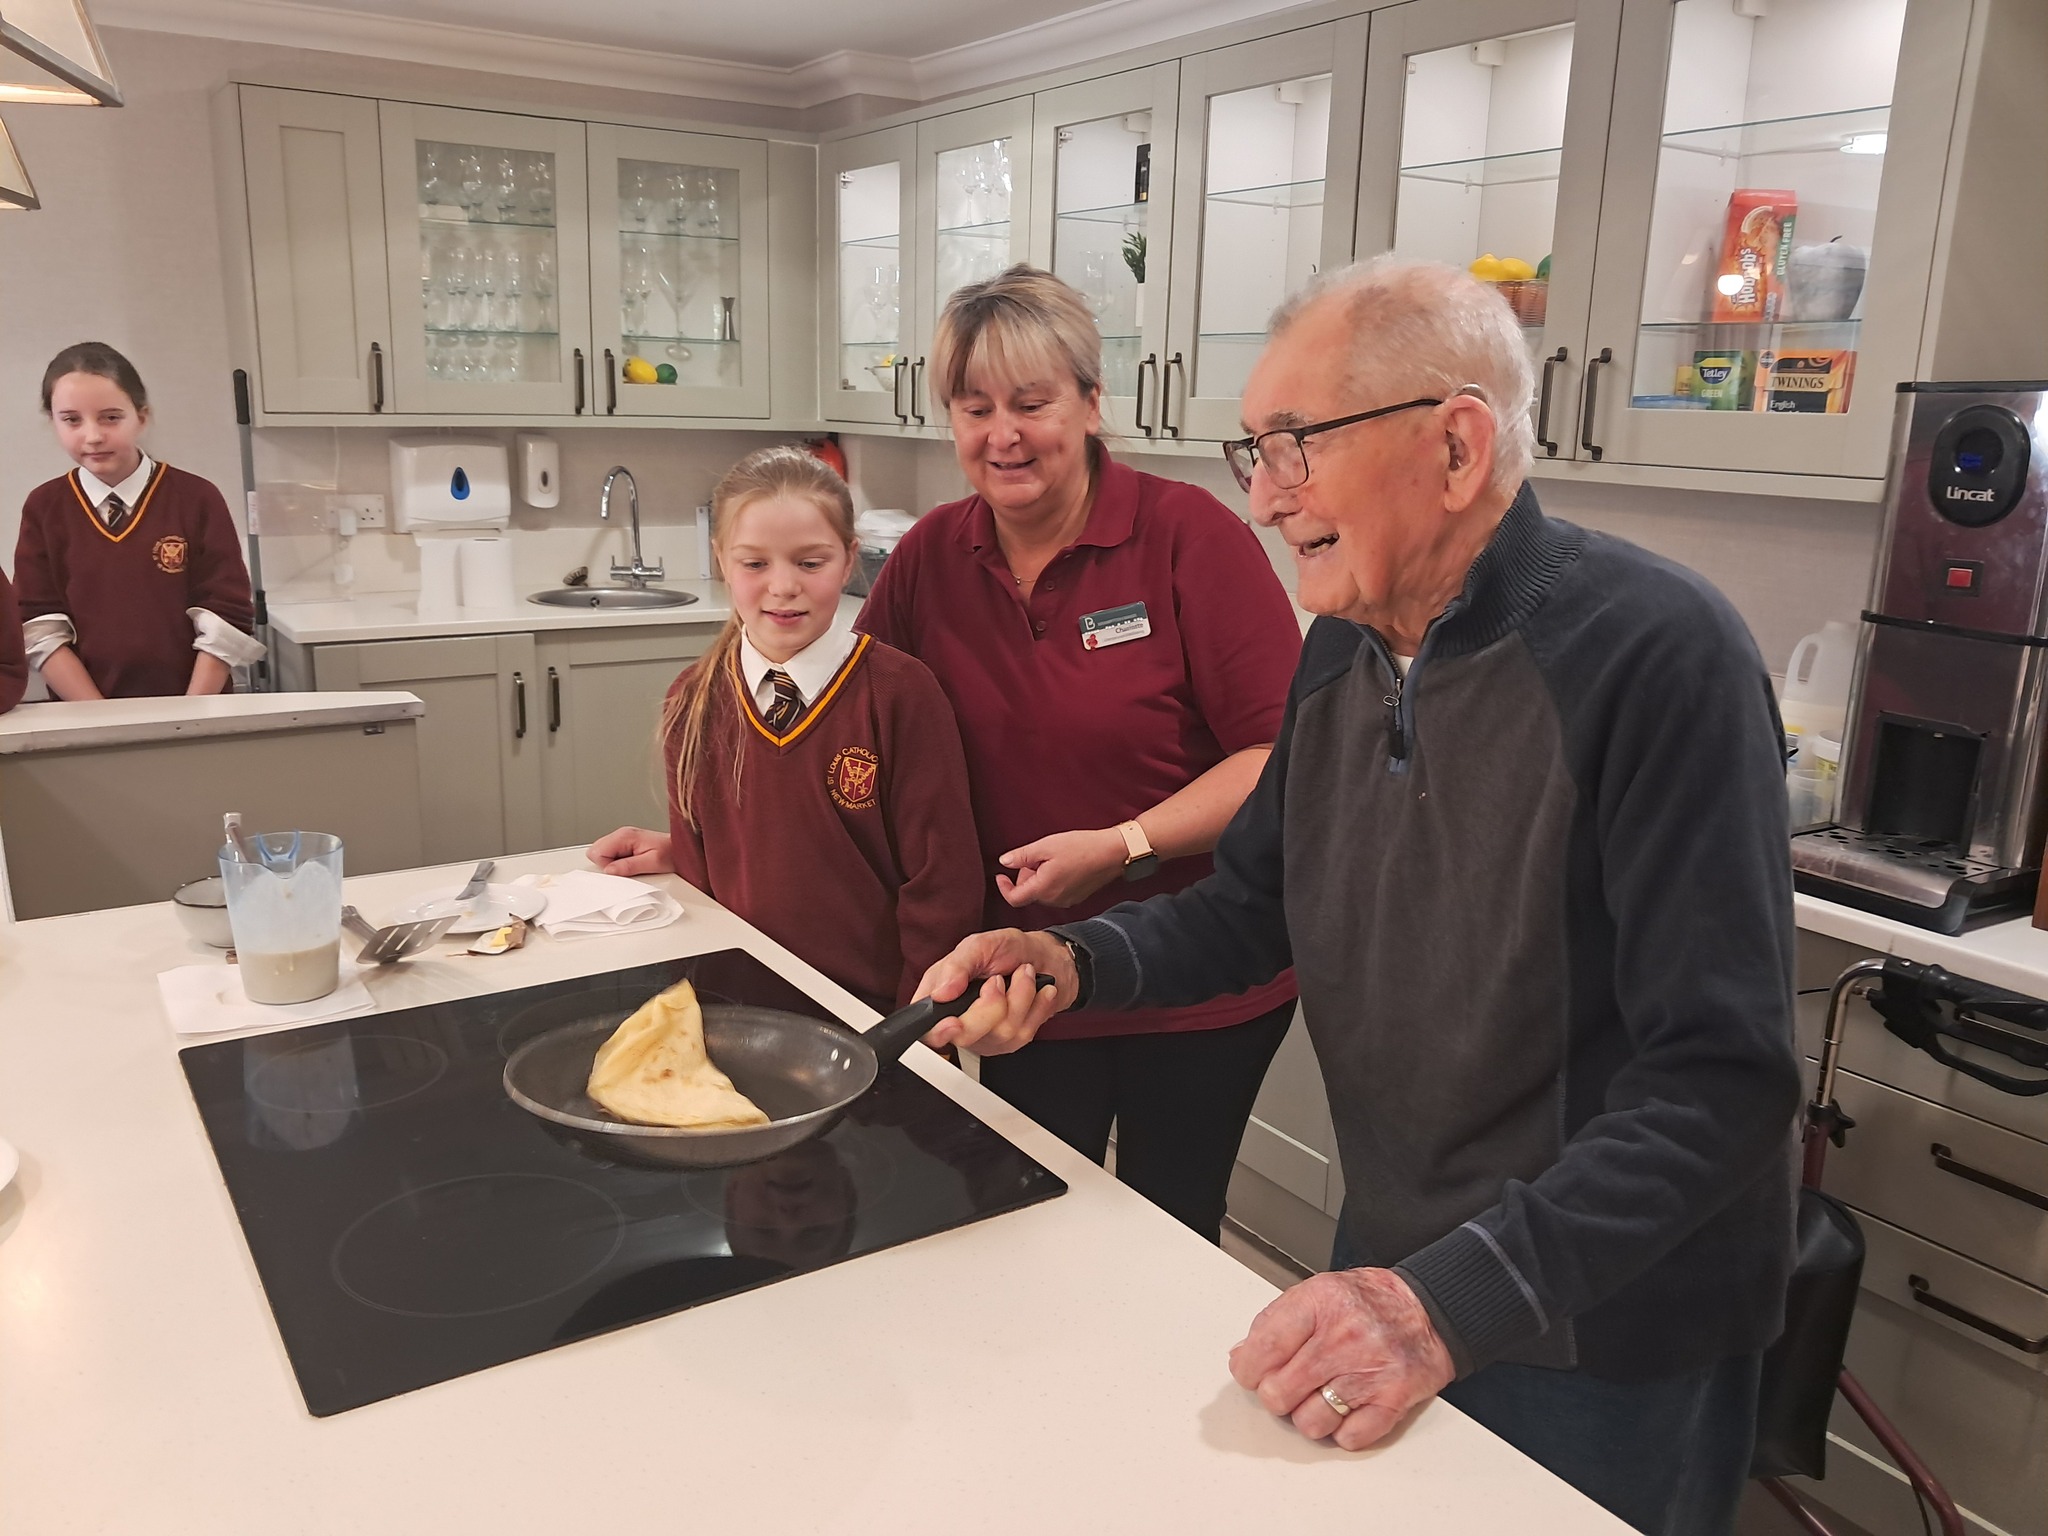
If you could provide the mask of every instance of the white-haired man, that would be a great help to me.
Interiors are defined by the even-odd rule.
[[[1331,1100],[1348,1191],[1331,1270],[1291,1289],[1260,1314],[1229,1360],[1235,1378],[1306,1434],[1356,1449],[1376,1442],[1416,1405],[1439,1393],[1646,1533],[1727,1532],[1748,1470],[1761,1353],[1778,1332],[1791,1257],[1792,1129],[1800,1094],[1791,1030],[1792,925],[1779,726],[1768,677],[1738,616],[1700,578],[1627,544],[1544,517],[1528,484],[1530,368],[1518,328],[1500,298],[1460,272],[1384,257],[1325,277],[1280,312],[1243,397],[1248,437],[1225,448],[1258,518],[1292,546],[1311,628],[1270,763],[1216,850],[1214,875],[1187,890],[1042,933],[975,935],[925,978],[940,998],[994,972],[974,1010],[934,1034],[986,1053],[1015,1049],[1057,1008],[1174,1004],[1243,989],[1292,964]]]

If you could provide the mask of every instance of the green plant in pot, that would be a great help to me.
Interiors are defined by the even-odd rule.
[[[1133,320],[1134,329],[1142,330],[1144,322],[1144,286],[1146,278],[1147,243],[1144,232],[1132,231],[1125,236],[1121,249],[1123,260],[1131,272],[1138,287],[1135,297]]]

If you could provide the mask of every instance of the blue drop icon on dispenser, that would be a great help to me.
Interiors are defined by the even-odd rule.
[[[453,498],[458,501],[467,500],[472,490],[470,481],[465,470],[458,466],[453,472],[450,483],[450,491]]]

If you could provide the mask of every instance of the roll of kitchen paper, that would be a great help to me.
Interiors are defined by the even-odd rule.
[[[508,538],[478,537],[459,540],[460,587],[462,607],[466,614],[505,614],[514,611],[516,603],[514,588],[510,542]]]
[[[421,619],[443,619],[457,617],[459,612],[458,541],[443,537],[416,536],[420,570],[420,595],[417,613]]]

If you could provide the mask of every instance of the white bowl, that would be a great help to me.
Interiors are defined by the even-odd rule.
[[[182,924],[194,938],[209,946],[225,950],[234,947],[221,877],[214,876],[186,883],[173,893],[174,907]]]

